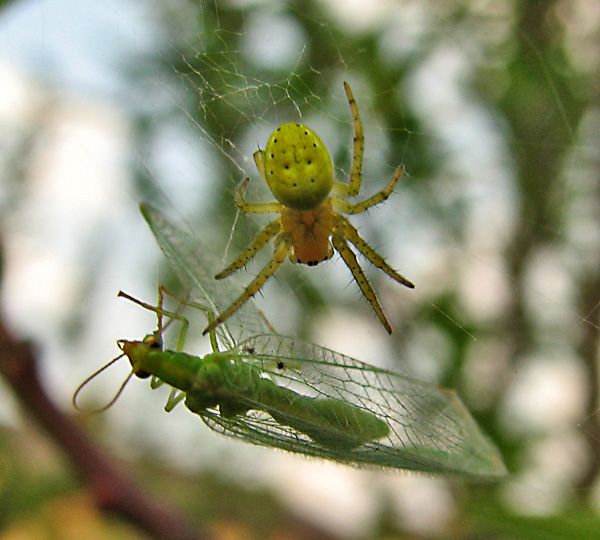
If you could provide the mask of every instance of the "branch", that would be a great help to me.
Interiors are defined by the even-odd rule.
[[[168,540],[207,540],[211,537],[206,533],[198,530],[173,510],[166,508],[165,504],[148,498],[134,483],[131,478],[122,471],[94,445],[84,432],[68,417],[56,408],[41,385],[33,348],[30,343],[17,341],[5,326],[0,317],[0,371],[14,391],[22,405],[29,413],[66,454],[87,485],[94,501],[101,510],[117,514],[134,524],[154,538]]]

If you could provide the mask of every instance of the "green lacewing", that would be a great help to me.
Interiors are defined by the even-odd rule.
[[[122,293],[127,298],[158,314],[158,329],[141,341],[119,340],[119,346],[132,365],[132,373],[140,377],[153,376],[155,382],[165,382],[174,388],[165,408],[170,410],[181,401],[213,430],[248,442],[351,465],[403,469],[478,478],[502,477],[507,472],[497,448],[483,433],[455,393],[387,370],[378,368],[317,345],[274,333],[258,309],[250,302],[238,313],[210,334],[212,352],[202,358],[182,352],[188,325],[183,316],[162,309],[162,291],[157,306],[151,306]],[[190,292],[191,300],[184,302],[205,311],[209,324],[223,305],[240,292],[233,285],[215,287],[212,276],[219,263],[199,241],[173,224],[161,212],[143,203],[142,212],[163,251]],[[176,350],[165,350],[162,342],[163,316],[180,320],[182,326]]]

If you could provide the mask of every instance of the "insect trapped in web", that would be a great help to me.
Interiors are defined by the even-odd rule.
[[[329,152],[318,136],[309,128],[297,123],[284,124],[277,128],[270,137],[265,150],[258,150],[254,155],[255,165],[278,202],[256,203],[247,202],[244,195],[249,179],[245,178],[235,190],[235,203],[241,211],[248,214],[281,214],[260,231],[247,249],[214,278],[223,280],[241,268],[257,254],[270,240],[274,237],[274,254],[271,260],[245,289],[241,295],[203,331],[206,335],[232,315],[260,290],[288,256],[292,262],[314,266],[330,258],[336,250],[350,270],[362,293],[371,305],[388,333],[392,330],[375,293],[348,242],[374,265],[400,284],[413,289],[414,284],[393,269],[360,235],[344,214],[359,214],[386,200],[391,194],[404,170],[403,164],[398,167],[383,190],[360,202],[352,203],[348,199],[358,195],[361,186],[364,136],[358,109],[349,84],[343,83],[352,116],[354,134],[351,171],[348,183],[335,180],[332,161]]]
[[[160,287],[158,304],[153,306],[121,292],[119,295],[157,314],[157,329],[140,341],[120,339],[117,343],[122,353],[85,380],[74,393],[73,402],[78,409],[78,397],[83,388],[102,371],[124,356],[130,361],[131,371],[114,398],[98,412],[111,406],[134,375],[143,379],[150,377],[153,389],[164,383],[173,387],[164,409],[169,412],[182,401],[214,431],[256,444],[353,465],[405,469],[479,478],[496,478],[505,474],[505,468],[495,447],[482,433],[454,393],[389,371],[377,368],[316,345],[276,334],[265,334],[253,336],[224,350],[220,349],[215,331],[210,334],[212,352],[200,357],[182,351],[189,326],[186,318],[163,307],[164,289]],[[163,346],[164,317],[182,323],[176,349],[170,350]],[[178,300],[184,306],[200,309],[210,322],[216,316],[210,307],[196,303]]]
[[[230,282],[217,285],[212,276],[219,263],[202,242],[178,227],[159,211],[148,204],[141,204],[141,210],[162,250],[186,288],[186,301],[175,298],[176,310],[167,310],[163,304],[164,289],[160,287],[157,306],[147,304],[123,293],[119,295],[156,314],[157,329],[140,341],[120,339],[118,344],[122,354],[84,381],[74,395],[74,404],[87,383],[120,358],[126,357],[131,365],[131,372],[112,401],[100,410],[110,407],[133,376],[141,378],[151,377],[152,388],[165,383],[173,387],[164,410],[170,411],[181,401],[214,431],[251,443],[352,465],[414,470],[478,478],[498,478],[507,473],[498,450],[479,428],[455,392],[364,363],[334,351],[297,339],[277,334],[251,300],[241,317],[233,317],[210,333],[209,339],[212,351],[203,357],[183,352],[190,326],[182,310],[200,311],[210,324],[221,308],[239,295],[240,289]],[[163,335],[170,322],[181,324],[175,350],[164,347]]]

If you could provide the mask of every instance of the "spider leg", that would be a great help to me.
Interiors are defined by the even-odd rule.
[[[400,165],[396,170],[387,185],[383,190],[360,202],[354,204],[342,199],[335,197],[331,197],[332,205],[339,211],[349,214],[354,214],[361,213],[374,206],[386,200],[390,196],[399,180],[404,170],[404,165]]]
[[[275,250],[272,260],[268,264],[255,278],[246,288],[243,292],[232,304],[204,329],[203,334],[204,335],[210,332],[232,315],[239,309],[253,296],[260,290],[265,283],[285,260],[291,247],[291,243],[285,236]]]
[[[239,183],[234,192],[235,203],[239,210],[245,213],[256,214],[277,213],[281,213],[282,209],[282,205],[278,202],[260,203],[251,203],[247,202],[244,195],[250,178],[246,178]]]
[[[189,306],[204,312],[209,322],[213,320],[215,316],[214,310],[200,303],[192,301],[188,298],[180,298],[169,291],[164,286],[160,286],[161,298],[166,294],[172,298],[180,304],[180,307]],[[172,392],[166,407],[171,403],[174,402],[171,408],[166,411],[169,413],[182,398],[180,398]],[[216,335],[213,332],[210,337],[211,346],[213,352],[219,352],[219,348]],[[184,343],[180,335],[176,350],[182,352]],[[185,320],[185,331],[187,332],[189,321]],[[173,392],[178,392],[174,388]]]
[[[415,288],[414,284],[396,271],[386,262],[384,258],[380,255],[364,240],[360,236],[356,228],[342,214],[337,214],[336,219],[338,228],[342,230],[345,237],[350,242],[374,265],[378,268],[384,271],[387,275],[401,284],[409,288]]]
[[[352,165],[349,183],[347,184],[336,180],[332,189],[332,194],[336,196],[346,198],[356,196],[359,192],[361,184],[361,173],[364,148],[364,135],[357,105],[350,87],[348,83],[344,81],[344,87],[352,115],[353,129],[354,133],[353,138],[353,144]]]
[[[277,218],[270,223],[259,232],[249,247],[236,259],[226,268],[216,275],[214,279],[222,279],[227,277],[241,268],[251,259],[267,244],[267,242],[281,230],[281,219]]]
[[[360,266],[354,253],[350,248],[345,240],[343,231],[335,225],[332,234],[332,242],[334,247],[338,252],[352,273],[362,293],[372,306],[384,327],[389,334],[392,334],[392,329],[380,305],[376,295],[366,276]]]

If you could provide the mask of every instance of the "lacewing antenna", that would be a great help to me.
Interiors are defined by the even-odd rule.
[[[84,387],[96,377],[126,355],[122,354],[107,363],[84,380],[78,387],[73,396],[72,401],[73,407],[82,412],[93,413],[100,413],[111,407],[117,400],[134,374],[132,370],[126,378],[113,398],[107,404],[100,408],[90,411],[84,411],[77,403],[78,396]]]

